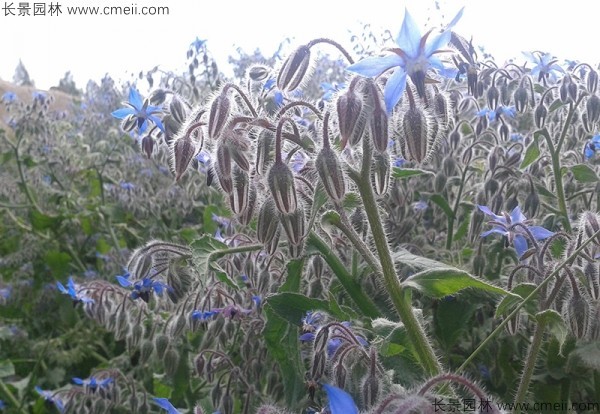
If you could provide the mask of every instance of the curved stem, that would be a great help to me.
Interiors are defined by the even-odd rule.
[[[514,404],[515,407],[520,406],[524,400],[527,393],[536,363],[538,354],[541,348],[543,338],[546,325],[546,323],[542,317],[537,323],[527,356],[525,360],[525,364],[515,399]]]
[[[307,45],[308,48],[310,48],[316,44],[321,43],[326,43],[331,45],[337,48],[344,56],[348,61],[350,64],[354,64],[354,60],[350,55],[345,49],[345,48],[338,43],[330,39],[326,38],[318,38],[310,41]]]

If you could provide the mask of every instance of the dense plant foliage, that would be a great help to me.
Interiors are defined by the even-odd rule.
[[[0,143],[0,255],[0,412],[60,412],[318,413],[520,412],[563,404],[577,412],[599,410],[600,231],[598,169],[600,104],[597,69],[585,63],[561,65],[555,57],[539,52],[529,53],[525,64],[480,60],[473,45],[452,30],[462,11],[445,28],[422,33],[407,11],[397,39],[382,37],[383,53],[373,51],[373,35],[354,36],[352,53],[331,39],[317,39],[266,59],[258,53],[233,56],[234,79],[226,79],[211,58],[205,41],[197,39],[190,45],[186,74],[141,73],[139,85],[126,85],[124,93],[108,77],[99,85],[91,83],[63,112],[52,111],[53,97],[38,91],[28,102],[9,91],[1,97],[9,118]],[[144,78],[152,89],[145,97],[140,91]],[[340,56],[334,60],[317,52],[327,50]]]

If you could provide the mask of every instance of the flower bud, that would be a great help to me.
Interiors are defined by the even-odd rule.
[[[230,194],[233,190],[233,184],[231,166],[231,156],[227,145],[219,145],[217,149],[216,155],[216,159],[215,172],[219,181],[220,186],[226,193]]]
[[[297,198],[293,173],[287,165],[281,162],[276,162],[271,168],[268,175],[268,182],[270,190],[276,206],[279,211],[284,214],[289,214],[295,211],[297,207]]]
[[[161,334],[156,337],[155,342],[155,346],[156,352],[158,357],[162,359],[164,356],[167,349],[169,345],[170,340],[169,339],[166,335],[162,334]]]
[[[149,340],[145,340],[142,344],[140,348],[140,362],[143,363],[147,362],[152,354],[154,350],[154,346],[153,342]]]
[[[248,174],[242,169],[235,165],[233,169],[232,177],[233,181],[232,191],[229,194],[230,208],[235,215],[243,214],[249,202],[249,193],[250,183]]]
[[[238,219],[242,225],[248,225],[251,221],[253,217],[256,205],[257,197],[257,193],[256,186],[250,184],[248,195],[248,202],[246,207],[244,211],[240,214],[238,214]]]
[[[449,140],[451,145],[453,149],[457,149],[461,141],[461,136],[460,132],[456,129],[455,129],[450,133],[449,138]]]
[[[178,124],[182,124],[186,121],[187,113],[184,105],[182,101],[176,96],[174,96],[171,101],[169,105],[169,113]]]
[[[484,131],[488,128],[489,122],[487,115],[484,115],[479,117],[476,124],[475,131],[476,136],[477,136],[481,135],[483,131]]]
[[[521,322],[521,316],[519,311],[514,317],[510,319],[506,325],[506,328],[508,332],[511,336],[515,336],[518,332],[520,328]]]
[[[594,94],[589,97],[586,103],[586,111],[589,122],[593,123],[597,122],[600,118],[600,97]]]
[[[164,366],[165,372],[167,376],[173,378],[177,370],[179,363],[179,359],[180,357],[178,351],[173,347],[169,347],[165,353],[163,359]]]
[[[436,119],[444,126],[448,124],[450,119],[450,104],[448,96],[444,93],[437,90],[433,98],[433,112]]]
[[[455,175],[456,171],[456,162],[453,156],[449,155],[444,158],[444,159],[442,163],[442,168],[444,172],[447,177],[451,177]]]
[[[524,113],[526,110],[528,105],[528,101],[529,99],[527,89],[521,86],[517,88],[514,94],[514,98],[515,108],[519,113]]]
[[[570,296],[567,300],[563,310],[564,316],[572,334],[578,339],[582,339],[586,338],[589,330],[591,309],[589,303],[578,291],[577,293]]]
[[[233,414],[233,410],[234,402],[232,397],[228,392],[223,395],[223,396],[221,400],[221,406],[223,414]]]
[[[535,217],[539,209],[540,203],[539,194],[535,191],[531,191],[528,195],[525,200],[524,207],[524,211],[528,217]]]
[[[294,245],[297,246],[301,244],[304,238],[305,228],[305,224],[303,208],[297,208],[296,210],[288,214],[280,214],[280,220],[285,232],[289,242]]]
[[[328,144],[322,148],[317,157],[315,163],[316,168],[322,183],[327,193],[334,202],[340,203],[344,196],[346,191],[346,186],[344,172],[338,159],[337,154]]]
[[[258,64],[250,67],[248,71],[248,75],[251,80],[256,81],[262,81],[266,79],[269,75],[270,71],[269,67],[262,65],[258,65]]]
[[[375,149],[381,153],[386,152],[389,143],[388,122],[388,118],[384,102],[379,89],[373,84],[371,88],[374,92],[372,94],[372,109],[368,123],[372,141]]]
[[[580,221],[580,229],[582,226],[584,234],[588,238],[594,237],[592,241],[596,245],[600,246],[600,236],[594,236],[594,234],[600,230],[600,217],[596,214],[590,211],[587,211],[582,214]]]
[[[497,108],[499,99],[500,93],[498,89],[495,85],[491,85],[487,92],[487,102],[490,109],[494,110]]]
[[[286,60],[283,64],[279,72],[277,79],[277,87],[283,91],[293,91],[300,85],[308,70],[310,63],[310,48],[306,45],[302,45],[295,50]]]
[[[347,93],[340,95],[336,103],[338,119],[338,123],[341,139],[341,147],[343,150],[349,141],[351,147],[359,143],[364,133],[366,124],[365,115],[363,108],[363,104],[361,100],[355,92],[349,90]]]
[[[586,78],[587,88],[590,94],[595,94],[596,90],[597,90],[598,78],[598,72],[595,70],[591,69],[588,73]]]
[[[354,211],[350,217],[350,221],[355,231],[360,235],[364,235],[366,232],[366,225],[364,213],[362,209],[359,207],[354,210]]]
[[[321,279],[323,273],[324,267],[324,262],[321,256],[319,255],[314,255],[311,263],[312,265],[312,270],[313,274],[316,279]]]
[[[380,389],[380,385],[379,381],[376,376],[370,374],[366,376],[366,377],[362,385],[362,394],[363,400],[366,406],[369,407],[373,406],[377,401],[379,394]]]
[[[149,134],[142,139],[141,144],[142,151],[146,154],[148,159],[150,159],[151,158],[154,146],[154,139]]]
[[[277,210],[274,202],[272,198],[268,198],[262,205],[259,211],[257,223],[257,239],[262,243],[267,244],[271,242],[277,231],[279,225],[279,221],[277,218]]]
[[[206,366],[206,361],[203,355],[202,354],[198,354],[194,360],[194,366],[196,373],[199,377],[203,377],[204,375],[204,370]]]
[[[403,134],[404,150],[404,158],[408,160],[413,160],[419,162],[429,159],[429,141],[430,125],[423,109],[414,107],[407,109],[402,116],[401,129]]]
[[[588,289],[591,297],[596,301],[600,298],[600,276],[598,270],[598,264],[588,261],[585,265],[583,271],[585,278],[587,282]]]
[[[439,171],[435,176],[434,181],[434,191],[437,193],[441,193],[444,191],[447,181],[447,177],[444,173],[443,171]]]
[[[172,142],[171,156],[173,164],[173,169],[176,175],[175,180],[178,181],[186,171],[192,159],[196,154],[197,150],[196,146],[190,136],[186,135]]]
[[[375,193],[380,196],[384,195],[387,191],[389,185],[390,175],[391,170],[389,156],[386,154],[380,153],[376,153],[373,158],[372,175],[372,179],[374,186]]]
[[[222,93],[215,98],[212,103],[210,108],[208,126],[209,137],[212,139],[218,138],[227,122],[230,111],[230,101],[227,95]]]
[[[167,94],[165,90],[163,89],[157,89],[153,91],[152,91],[148,97],[149,104],[153,106],[159,106],[163,104],[165,102]]]
[[[481,277],[482,277],[484,272],[486,261],[485,262],[485,257],[481,254],[479,253],[474,257],[473,262],[473,269],[474,275]]]
[[[279,226],[276,230],[275,234],[269,243],[265,243],[265,250],[267,254],[272,255],[276,253],[278,248],[280,236],[280,231]]]
[[[261,132],[257,140],[256,150],[255,167],[257,175],[262,175],[266,173],[268,167],[271,163],[272,158],[271,155],[271,151],[273,144],[274,138],[274,134],[270,131],[266,130]]]
[[[566,103],[569,99],[568,85],[571,83],[571,78],[567,75],[565,75],[562,79],[561,84],[559,88],[559,94],[560,100],[564,103]]]

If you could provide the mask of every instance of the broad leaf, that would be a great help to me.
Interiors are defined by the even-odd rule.
[[[419,169],[394,167],[392,170],[392,177],[400,179],[417,176],[422,175],[434,175],[433,172]]]
[[[525,151],[525,155],[521,164],[520,165],[520,169],[524,169],[538,159],[540,155],[540,151],[537,137],[535,137]]]
[[[594,183],[600,180],[594,170],[587,165],[583,164],[579,164],[571,167],[571,171],[575,179],[580,182],[585,183]]]
[[[290,323],[300,325],[302,319],[308,311],[323,311],[341,321],[350,319],[350,316],[339,307],[331,306],[329,302],[325,300],[310,298],[302,294],[289,292],[282,292],[268,297],[265,302],[271,306],[278,316],[282,317]]]
[[[446,296],[455,294],[466,288],[473,288],[479,290],[505,295],[511,294],[499,287],[490,284],[471,275],[467,272],[453,268],[439,268],[435,269],[428,269],[413,275],[403,282],[404,286],[409,286],[416,289],[428,297],[437,298],[442,298]]]
[[[558,312],[552,309],[548,309],[543,311],[536,314],[537,321],[541,323],[545,323],[550,333],[556,338],[558,342],[560,347],[559,354],[562,355],[562,349],[566,339],[568,335],[568,329],[566,323]]]

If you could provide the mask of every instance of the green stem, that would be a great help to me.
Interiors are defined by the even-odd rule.
[[[521,378],[514,402],[515,407],[521,405],[525,399],[534,370],[543,339],[546,325],[546,322],[542,317],[536,326],[531,344],[529,348]]]
[[[381,316],[380,312],[372,301],[362,290],[361,286],[353,278],[336,255],[331,250],[330,246],[321,239],[316,233],[311,231],[307,238],[307,245],[316,249],[321,255],[333,272],[345,290],[364,315],[370,318],[376,318]]]
[[[5,395],[8,401],[10,406],[11,406],[20,413],[26,414],[26,412],[20,405],[18,401],[11,391],[10,390],[0,378],[0,392]]]
[[[453,212],[452,216],[448,216],[448,229],[447,234],[446,249],[450,251],[453,240],[453,230],[455,218],[457,217],[458,211],[463,190],[464,190],[464,185],[466,180],[466,176],[468,171],[468,163],[463,171],[459,188],[452,212]]]
[[[600,229],[584,242],[568,257],[559,264],[534,290],[516,306],[490,334],[471,354],[456,371],[458,373],[464,370],[483,349],[499,335],[509,321],[513,319],[524,306],[536,297],[539,292],[547,286],[550,281],[557,277],[560,271],[574,260],[585,248],[594,239],[598,236],[600,236]]]

